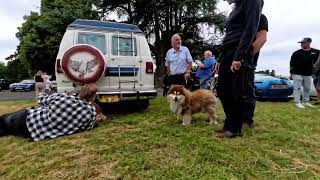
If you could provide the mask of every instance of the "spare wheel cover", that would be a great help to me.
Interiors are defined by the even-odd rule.
[[[105,71],[105,58],[99,49],[89,45],[80,44],[72,47],[65,52],[62,58],[62,62],[61,63],[63,72],[69,79],[78,84],[86,84],[98,81],[103,75]]]

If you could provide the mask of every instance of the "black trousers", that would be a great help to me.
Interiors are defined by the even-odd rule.
[[[256,105],[256,99],[255,95],[254,76],[254,70],[250,73],[248,73],[248,86],[252,87],[253,91],[253,93],[248,94],[247,98],[245,98],[244,113],[244,123],[249,124],[247,125],[252,125],[254,121],[253,119]]]
[[[26,121],[28,113],[29,112],[25,109],[23,109],[16,112],[10,113],[0,116],[0,136],[11,135],[21,136],[22,137],[29,138],[32,136],[27,128]]]
[[[221,60],[219,72],[218,83],[218,95],[221,101],[226,117],[224,125],[224,129],[225,129],[233,133],[241,134],[242,125],[245,120],[251,116],[253,117],[253,113],[255,105],[255,101],[252,103],[255,96],[254,93],[254,80],[250,78],[254,78],[253,59],[251,53],[248,54],[243,61],[240,69],[234,73],[230,70],[231,65],[234,59],[235,50],[235,46],[234,48],[230,48],[221,52]],[[250,107],[248,106],[249,102],[251,103]]]

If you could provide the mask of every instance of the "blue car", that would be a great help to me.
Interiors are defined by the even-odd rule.
[[[33,91],[35,88],[35,81],[33,80],[24,80],[18,83],[16,83],[10,84],[9,89],[11,91]]]
[[[293,85],[286,79],[282,79],[268,75],[264,74],[260,74],[256,73],[255,76],[255,93],[257,98],[264,99],[289,99],[289,96],[291,96],[293,92]]]

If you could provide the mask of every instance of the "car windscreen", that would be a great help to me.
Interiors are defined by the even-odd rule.
[[[255,74],[255,81],[259,81],[270,80],[280,80],[277,78],[272,76],[261,74]]]
[[[32,80],[24,80],[19,83],[25,84],[29,84],[36,83]]]

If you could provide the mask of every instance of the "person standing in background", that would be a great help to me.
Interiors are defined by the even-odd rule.
[[[200,82],[200,88],[209,89],[210,89],[211,81],[210,76],[211,78],[214,65],[216,61],[215,58],[212,57],[212,52],[208,50],[204,52],[204,59],[203,61],[197,60],[195,62],[198,66],[198,68],[196,73],[196,77],[199,78]]]
[[[43,71],[39,70],[35,76],[34,77],[35,83],[35,87],[36,97],[38,97],[38,96],[43,94],[45,91],[45,83],[43,77],[42,79]]]
[[[290,64],[290,78],[293,79],[294,91],[293,93],[294,97],[295,106],[302,109],[306,107],[304,106],[315,107],[309,103],[309,96],[311,91],[312,79],[312,74],[313,66],[317,60],[319,56],[319,52],[320,52],[318,49],[311,48],[311,45],[312,39],[307,37],[302,39],[299,43],[301,44],[301,49],[294,52],[291,57]],[[301,102],[301,88],[303,88],[303,93],[302,104]]]
[[[179,85],[183,85],[186,86],[189,78],[190,76],[192,65],[193,60],[189,50],[187,47],[181,45],[182,43],[181,37],[177,34],[174,34],[171,39],[171,42],[172,48],[168,50],[165,60],[165,64],[167,72],[168,80],[171,84]]]
[[[42,76],[43,79],[45,84],[45,91],[43,91],[47,94],[49,94],[51,89],[51,83],[49,75],[48,76],[46,72],[44,72]]]

